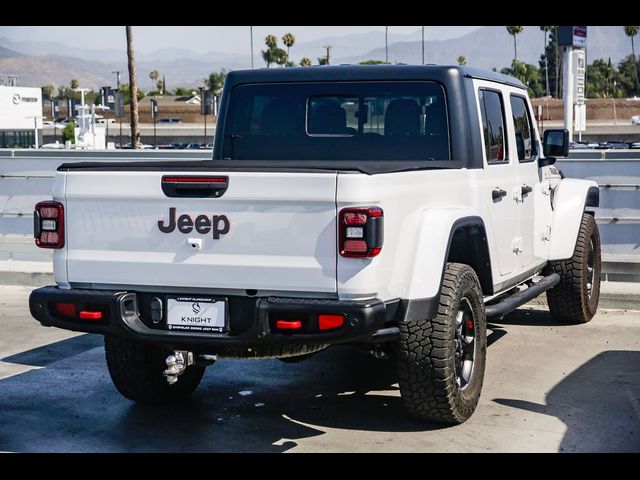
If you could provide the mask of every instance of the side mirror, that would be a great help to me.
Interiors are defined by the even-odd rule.
[[[545,157],[567,157],[569,152],[569,134],[567,129],[549,129],[544,132],[543,143],[543,151]]]

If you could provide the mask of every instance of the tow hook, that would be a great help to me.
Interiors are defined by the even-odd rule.
[[[194,364],[194,356],[193,352],[187,351],[174,351],[174,353],[166,358],[167,369],[163,372],[169,384],[172,385],[178,381],[178,377],[183,374],[187,367]]]

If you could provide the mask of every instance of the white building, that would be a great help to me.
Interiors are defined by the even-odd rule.
[[[40,88],[9,86],[2,85],[0,81],[0,148],[30,148],[36,144],[36,137],[41,144],[43,123],[42,119],[43,113],[42,93]]]

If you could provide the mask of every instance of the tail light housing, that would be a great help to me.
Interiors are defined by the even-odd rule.
[[[64,208],[61,203],[53,201],[47,201],[36,204],[34,214],[34,234],[36,246],[41,248],[60,249],[64,247]]]
[[[356,208],[344,208],[339,213],[339,234],[338,243],[340,255],[344,257],[359,258],[370,258],[379,254],[383,246],[384,223],[383,210],[378,207],[360,207]]]

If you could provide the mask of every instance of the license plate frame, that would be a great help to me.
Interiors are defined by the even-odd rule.
[[[178,332],[201,333],[228,333],[229,329],[228,312],[228,300],[226,297],[192,296],[175,295],[166,297],[166,312],[165,326],[167,330]]]

